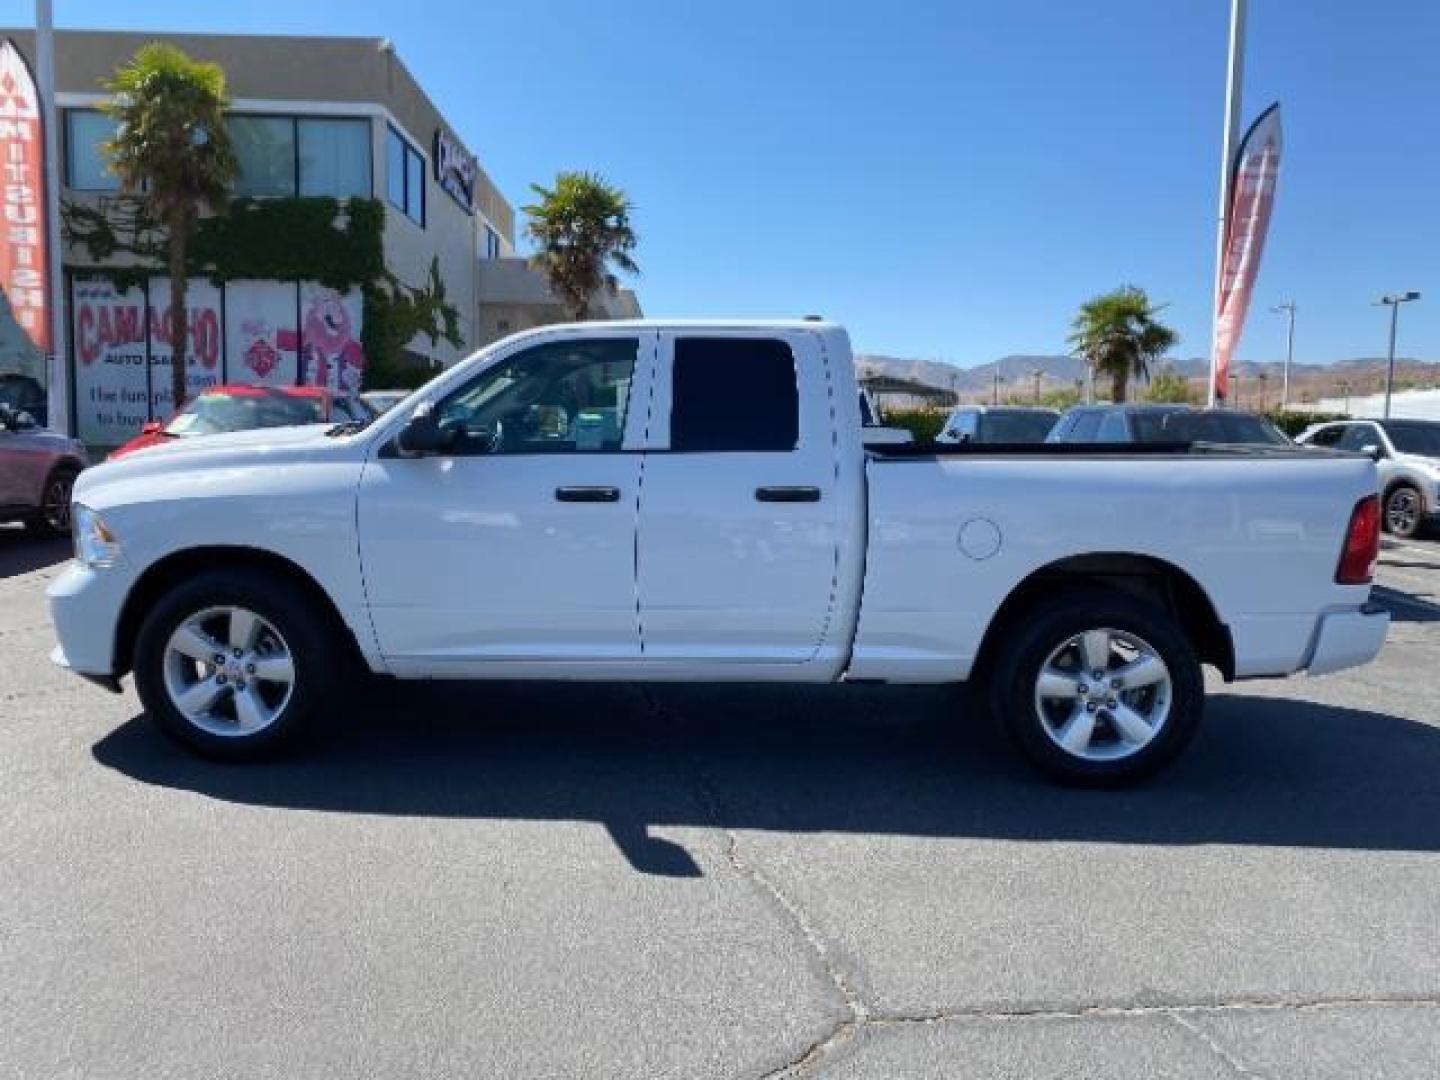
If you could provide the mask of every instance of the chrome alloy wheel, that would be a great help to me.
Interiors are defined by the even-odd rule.
[[[220,737],[251,736],[274,724],[290,702],[295,682],[294,664],[289,646],[275,627],[256,613],[238,606],[209,607],[185,619],[170,636],[164,654],[164,686],[171,703],[186,720],[201,730]]]
[[[1034,706],[1046,735],[1066,753],[1088,762],[1114,762],[1138,753],[1158,735],[1168,719],[1173,698],[1172,674],[1155,649],[1137,635],[1113,629],[1099,628],[1079,633],[1054,649],[1040,668],[1035,687]]]
[[[1402,486],[1392,493],[1386,503],[1386,520],[1391,533],[1403,536],[1412,535],[1416,529],[1420,513],[1420,509],[1418,493],[1412,488]]]

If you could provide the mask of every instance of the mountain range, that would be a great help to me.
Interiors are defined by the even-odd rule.
[[[1003,394],[1028,392],[1033,386],[1034,374],[1040,372],[1041,391],[1072,388],[1086,377],[1086,364],[1074,355],[1009,355],[991,362],[965,367],[934,360],[858,353],[854,362],[858,373],[898,377],[957,392],[963,398],[992,393],[997,366],[1001,377]],[[1353,358],[1325,364],[1293,363],[1291,369],[1292,400],[1336,396],[1348,390],[1357,393],[1383,388],[1386,364],[1385,358]],[[1396,358],[1396,387],[1440,386],[1440,362]],[[1269,386],[1278,389],[1283,375],[1283,361],[1237,363],[1231,371],[1243,382],[1264,375]],[[1170,370],[1202,385],[1208,376],[1208,360],[1193,358],[1167,358],[1155,365],[1154,372]]]

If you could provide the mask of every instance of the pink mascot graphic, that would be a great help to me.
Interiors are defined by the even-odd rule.
[[[324,386],[341,393],[354,394],[360,391],[364,360],[361,345],[354,332],[349,312],[343,298],[334,290],[324,289],[316,291],[308,304],[303,323],[304,381],[310,384]]]

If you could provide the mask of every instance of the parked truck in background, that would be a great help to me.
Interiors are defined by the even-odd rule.
[[[76,561],[49,588],[60,663],[113,688],[131,671],[148,712],[166,733],[200,753],[242,759],[276,751],[346,703],[355,672],[403,678],[972,683],[1030,761],[1061,780],[1107,784],[1146,775],[1173,759],[1194,736],[1203,708],[1202,664],[1229,680],[1332,671],[1370,661],[1382,645],[1389,617],[1369,601],[1379,528],[1375,464],[1363,456],[1277,448],[865,446],[850,343],[838,325],[802,321],[728,323],[622,322],[545,328],[510,337],[440,375],[403,406],[367,424],[268,430],[182,441],[85,472],[76,488]]]

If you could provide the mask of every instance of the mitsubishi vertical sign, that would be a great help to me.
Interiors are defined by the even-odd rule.
[[[51,353],[45,257],[45,207],[43,181],[43,143],[37,89],[26,62],[11,40],[0,42],[0,182],[0,283],[14,318],[42,353]]]
[[[1231,176],[1215,330],[1215,396],[1217,401],[1227,399],[1230,364],[1241,336],[1268,229],[1277,183],[1281,149],[1280,107],[1278,103],[1266,110],[1250,127],[1240,145]]]

